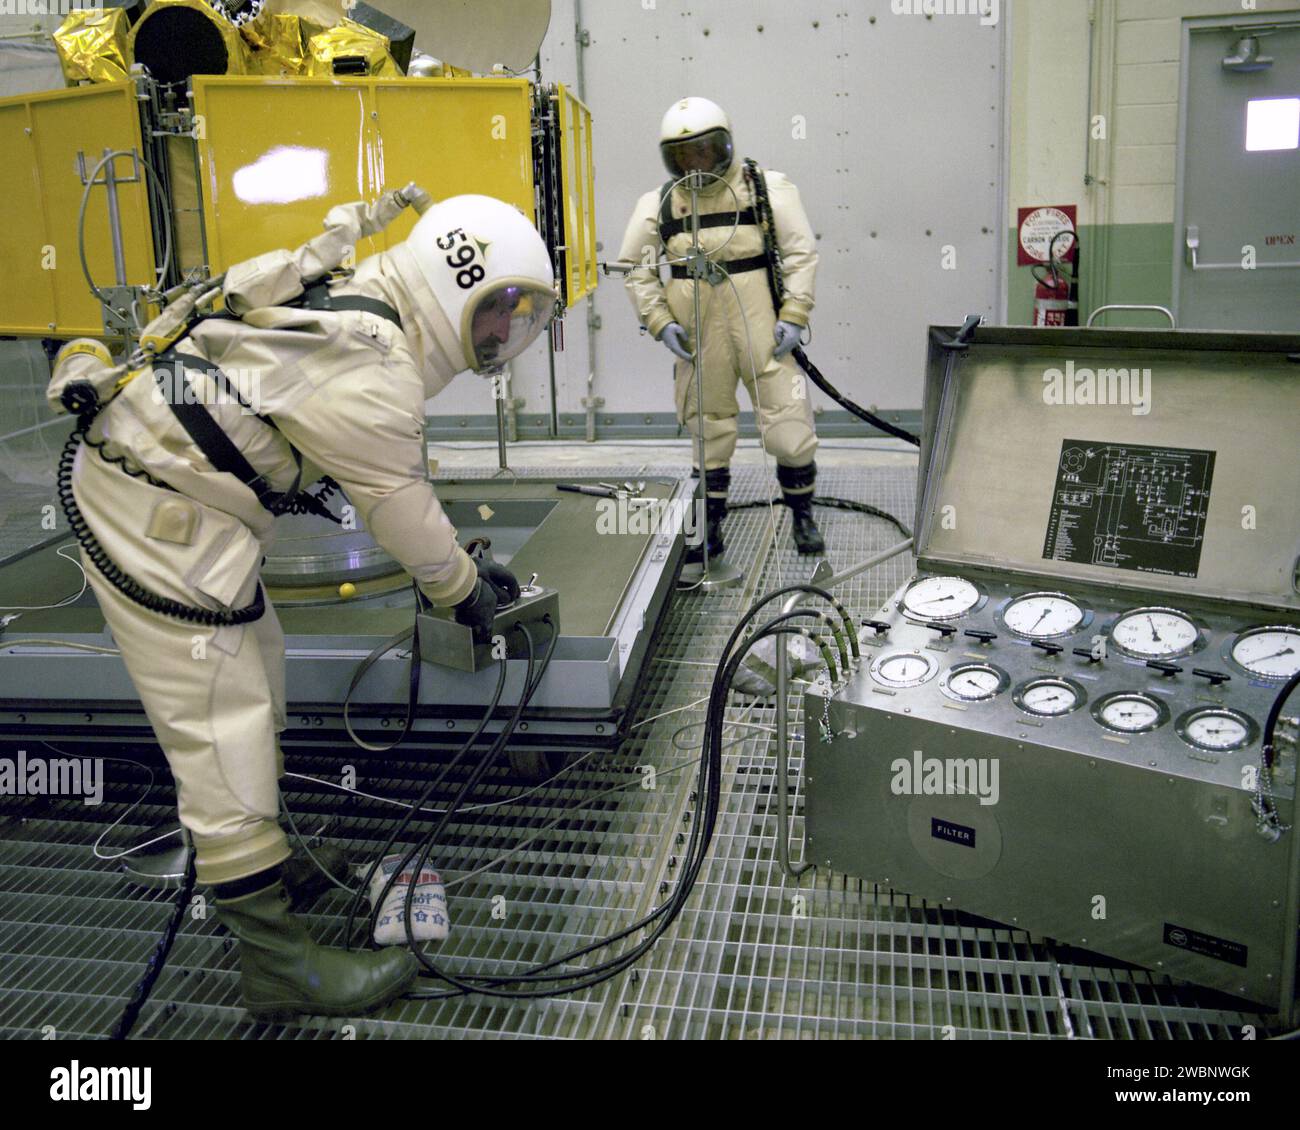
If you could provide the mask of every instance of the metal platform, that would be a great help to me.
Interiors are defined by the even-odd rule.
[[[477,998],[395,1004],[380,1016],[354,1022],[356,1038],[688,1038],[1229,1039],[1251,1024],[1262,1039],[1277,1019],[1242,1011],[1238,1003],[911,898],[821,871],[796,883],[785,879],[775,861],[774,708],[736,697],[731,708],[724,787],[714,844],[688,906],[665,939],[631,972],[577,997],[520,1004]],[[438,953],[452,970],[484,972],[530,963],[621,928],[655,903],[675,874],[680,834],[688,829],[703,707],[719,648],[754,595],[807,575],[812,565],[793,554],[785,511],[777,510],[777,552],[771,552],[767,509],[736,512],[727,524],[729,554],[747,574],[746,588],[679,596],[662,625],[629,739],[618,753],[597,752],[545,786],[529,785],[501,765],[489,773],[436,859],[448,882],[453,931]],[[103,806],[13,798],[0,800],[0,1037],[40,1038],[48,1025],[61,1037],[105,1035],[113,1026],[169,913],[169,893],[139,890],[88,850],[110,821],[122,819],[108,843],[121,846],[172,815],[170,777],[117,762],[109,767]],[[311,1018],[291,1025],[254,1024],[239,1009],[234,948],[213,922],[188,920],[135,1031],[136,1038],[332,1039],[345,1035],[341,1021]],[[359,764],[364,792],[399,798],[414,797],[432,769],[426,760],[363,762],[322,751],[289,755],[289,805],[305,833],[323,828],[358,860],[371,859],[397,810],[376,801],[350,798],[336,787],[344,763]],[[914,473],[905,470],[824,472],[818,487],[826,494],[860,499],[910,518]],[[834,510],[818,511],[837,570],[897,541],[888,523]],[[872,611],[910,575],[911,561],[902,557],[845,587],[851,608]],[[323,941],[341,936],[343,895],[330,894],[311,909],[310,926]],[[802,832],[802,745],[794,741],[790,773],[794,799],[793,853],[798,858]],[[733,501],[767,496],[757,472],[737,473]],[[603,479],[683,472],[684,468],[599,468]],[[645,791],[638,765],[655,766],[658,788]],[[795,735],[802,731],[798,688],[789,697]],[[505,896],[505,920],[492,918],[494,897]]]
[[[557,478],[440,480],[437,491],[461,538],[487,541],[491,556],[546,589],[559,591],[559,638],[550,668],[525,712],[519,743],[548,753],[617,746],[640,687],[641,667],[655,627],[669,603],[675,570],[683,549],[680,526],[691,505],[689,482],[666,475],[638,481],[647,511],[619,510],[620,502],[557,489]],[[359,665],[369,653],[411,627],[415,598],[406,573],[362,532],[349,533],[316,516],[281,518],[280,536],[263,569],[263,581],[285,633],[289,729],[280,736],[285,751],[347,743],[342,707]],[[0,667],[0,747],[11,741],[90,742],[149,741],[152,734],[92,592],[64,605],[79,579],[74,542],[65,532],[0,565],[0,605],[27,608],[0,639]],[[409,746],[431,750],[460,743],[491,700],[497,672],[426,667]],[[373,665],[350,695],[351,723],[358,733],[381,745],[406,714],[409,651],[396,646]],[[511,687],[522,684],[521,646],[511,649]],[[355,596],[340,597],[340,582],[354,582]],[[498,714],[504,718],[512,703],[508,693]],[[653,516],[634,523],[635,512]]]

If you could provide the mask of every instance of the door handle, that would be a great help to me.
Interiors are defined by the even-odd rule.
[[[1252,268],[1245,268],[1239,263],[1201,263],[1198,258],[1199,244],[1199,225],[1189,225],[1186,229],[1185,243],[1186,253],[1185,257],[1187,265],[1194,271],[1217,270],[1251,270],[1274,269],[1300,269],[1300,261],[1285,262],[1266,262],[1258,263]]]

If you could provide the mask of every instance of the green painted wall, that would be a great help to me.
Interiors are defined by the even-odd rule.
[[[1114,303],[1143,303],[1170,306],[1172,299],[1172,267],[1174,260],[1174,225],[1151,223],[1080,226],[1082,265],[1080,276],[1081,324],[1098,305]],[[1009,231],[1008,264],[1008,323],[1031,324],[1034,283],[1029,267],[1017,266],[1017,232]],[[1117,312],[1102,317],[1101,325],[1167,327],[1168,321],[1160,314]],[[1099,276],[1099,262],[1106,266]]]

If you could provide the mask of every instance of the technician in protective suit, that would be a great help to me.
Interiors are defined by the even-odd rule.
[[[625,283],[642,326],[675,355],[675,398],[678,420],[698,439],[701,422],[692,357],[699,339],[694,324],[694,283],[684,261],[692,243],[690,191],[685,185],[667,188],[691,172],[706,173],[700,197],[702,214],[700,240],[704,250],[722,269],[700,295],[703,341],[703,423],[709,555],[718,557],[724,550],[722,531],[738,429],[737,381],[743,381],[754,406],[760,435],[767,452],[775,458],[784,500],[791,512],[793,537],[799,553],[824,553],[825,544],[812,516],[817,440],[804,375],[789,355],[799,344],[812,312],[818,259],[814,237],[797,189],[785,176],[736,159],[729,117],[708,99],[689,97],[675,104],[662,119],[660,150],[673,182],[640,197],[626,231],[620,259],[641,264],[630,272]],[[765,185],[784,277],[784,296],[776,310],[758,200]],[[673,278],[665,286],[659,271],[660,254],[666,254]],[[699,561],[703,551],[697,548],[687,559]]]
[[[520,353],[548,324],[556,299],[550,255],[533,225],[511,206],[481,195],[452,198],[428,208],[404,243],[364,260],[350,276],[315,285],[362,237],[376,234],[412,200],[392,192],[375,204],[345,205],[329,212],[325,233],[295,252],[276,251],[230,269],[224,281],[225,314],[200,319],[150,365],[104,385],[109,354],[98,342],[70,342],[56,362],[49,398],[69,408],[68,389],[87,381],[115,390],[76,455],[71,488],[97,553],[82,552],[87,574],[177,783],[180,821],[192,834],[198,881],[214,886],[219,919],[239,940],[243,1002],[255,1014],[357,1015],[406,991],[418,972],[417,960],[406,948],[351,952],[317,946],[289,908],[290,847],[277,820],[278,734],[285,726],[284,638],[259,582],[259,566],[272,539],[274,519],[298,488],[326,475],[337,481],[373,539],[407,569],[427,599],[483,633],[499,606],[518,596],[518,583],[503,567],[467,556],[427,479],[423,452],[424,404],[462,370],[486,371]]]

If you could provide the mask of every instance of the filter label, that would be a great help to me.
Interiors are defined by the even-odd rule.
[[[931,837],[937,839],[974,849],[976,845],[976,829],[939,818],[931,817]]]

